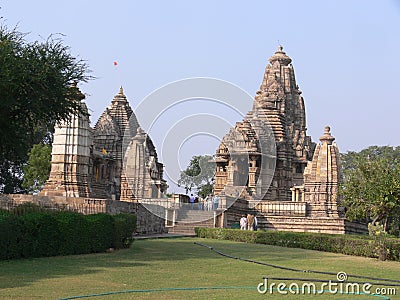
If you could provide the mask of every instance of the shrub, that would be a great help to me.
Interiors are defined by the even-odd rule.
[[[57,222],[52,214],[44,212],[32,212],[20,216],[21,224],[21,238],[20,242],[22,257],[29,257],[52,256],[59,254],[60,240],[60,234]]]
[[[128,248],[133,240],[133,234],[136,230],[136,225],[137,219],[135,215],[131,214],[119,214],[113,216],[114,222],[114,230],[113,243],[113,247],[118,249],[121,248]]]
[[[59,255],[64,255],[90,253],[91,249],[91,241],[89,237],[88,230],[88,222],[85,216],[81,214],[72,212],[61,212],[54,215],[57,222],[60,232],[60,244]]]
[[[85,215],[76,212],[60,211],[57,212],[45,209],[33,204],[25,204],[20,207],[17,207],[10,211],[0,210],[0,259],[9,259],[60,255],[81,254],[95,252],[103,252],[112,247],[117,248],[128,248],[133,240],[133,233],[136,229],[136,216],[131,214],[121,214],[112,216],[107,214]]]
[[[87,226],[88,234],[88,238],[90,242],[91,246],[91,252],[103,252],[107,249],[111,248],[113,245],[114,221],[112,216],[104,213],[98,213],[100,214],[88,215],[86,217],[88,228]]]
[[[20,245],[21,233],[21,226],[19,218],[11,214],[1,214],[0,217],[0,259],[8,259],[17,258],[21,257]]]
[[[305,249],[339,253],[350,255],[378,258],[375,241],[367,236],[349,235],[336,235],[317,233],[294,232],[282,231],[250,231],[230,229],[214,228],[195,228],[197,236],[204,238],[223,239],[242,242],[264,244],[286,247],[301,248]],[[387,250],[387,259],[392,260],[400,261],[400,243],[399,239],[388,239],[386,244]]]
[[[29,213],[40,212],[44,212],[45,210],[38,205],[34,203],[30,202],[26,202],[28,203],[24,203],[17,206],[12,209],[11,212],[12,213],[16,215],[23,215]]]
[[[11,214],[8,210],[4,209],[0,209],[0,217],[5,216],[10,216]]]

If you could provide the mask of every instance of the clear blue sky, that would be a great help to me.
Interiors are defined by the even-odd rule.
[[[223,79],[238,85],[253,96],[261,83],[266,64],[280,42],[288,55],[292,58],[298,84],[303,93],[306,105],[308,133],[316,141],[323,131],[324,126],[329,124],[341,151],[360,150],[370,145],[400,145],[400,94],[398,88],[400,84],[400,1],[392,0],[370,1],[231,1],[100,1],[0,0],[0,16],[4,16],[3,23],[11,27],[17,24],[20,31],[30,32],[29,38],[33,40],[45,38],[51,34],[60,33],[64,35],[63,39],[71,48],[72,53],[87,61],[96,79],[82,85],[81,90],[87,94],[87,104],[91,108],[93,123],[109,103],[122,84],[133,109],[147,94],[169,82],[189,77],[211,77]],[[119,63],[116,69],[113,64],[114,60]]]

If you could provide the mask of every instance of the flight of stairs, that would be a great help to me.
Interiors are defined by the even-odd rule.
[[[194,227],[205,227],[214,228],[214,211],[191,210],[186,207],[182,207],[176,211],[177,217],[176,216],[175,226],[168,228],[168,232],[171,233],[195,235]]]
[[[111,199],[111,195],[106,191],[104,184],[97,183],[95,182],[91,182],[90,185],[91,190],[90,195],[91,198],[104,199]]]

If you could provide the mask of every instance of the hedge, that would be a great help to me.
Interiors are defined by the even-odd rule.
[[[211,228],[195,228],[197,236],[203,238],[208,238],[250,243],[265,244],[286,247],[307,249],[351,255],[378,258],[379,254],[374,240],[368,236],[348,235],[336,235],[317,233],[298,232],[276,231],[250,231],[233,229]],[[396,261],[400,261],[400,239],[387,239],[387,255],[386,259]]]
[[[88,222],[88,239],[90,240],[91,244],[90,252],[102,252],[106,249],[113,247],[112,240],[113,242],[113,234],[114,230],[113,225],[113,216],[103,213],[99,214],[87,215],[86,218]]]
[[[115,215],[113,216],[114,220],[114,227],[113,244],[114,248],[120,249],[121,248],[128,248],[133,241],[132,233],[132,229],[136,230],[137,219],[135,215],[131,214],[122,214]]]
[[[30,257],[53,256],[59,254],[60,242],[60,237],[61,235],[56,221],[53,215],[45,212],[37,212],[33,213],[29,213],[19,216],[20,224],[20,234],[21,232],[19,243],[21,251],[21,257]]]
[[[57,222],[59,229],[63,234],[59,236],[61,240],[60,244],[59,255],[71,255],[76,254],[91,253],[91,241],[89,238],[88,227],[89,225],[87,219],[84,215],[71,212],[63,212],[55,214],[55,218]]]
[[[0,211],[0,259],[8,259],[49,256],[79,254],[98,252],[103,252],[110,248],[126,248],[130,246],[133,234],[136,230],[136,216],[130,214],[110,215],[106,214],[84,215],[73,212],[56,212],[33,208],[31,209],[18,209],[12,212]]]
[[[21,257],[21,253],[20,240],[22,236],[21,227],[21,220],[17,217],[11,214],[6,215],[2,214],[0,217],[0,259],[9,259],[14,258]]]

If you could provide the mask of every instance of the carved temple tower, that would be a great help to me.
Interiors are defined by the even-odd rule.
[[[61,124],[55,126],[54,140],[52,147],[51,170],[50,175],[43,190],[42,190],[39,195],[50,196],[85,197],[89,196],[88,178],[90,158],[90,143],[91,145],[89,118],[87,114],[87,109],[86,104],[82,101],[81,106],[86,115],[80,114],[72,114],[69,120],[61,122]],[[83,101],[85,97],[75,85],[74,87],[80,95],[80,97]]]
[[[244,212],[257,214],[259,229],[335,233],[367,233],[367,228],[365,224],[347,221],[344,217],[344,210],[340,203],[338,188],[342,180],[338,149],[328,125],[317,146],[307,134],[304,101],[296,82],[292,61],[280,47],[269,60],[260,89],[256,93],[252,110],[248,112],[243,121],[237,123],[222,140],[216,152],[216,167],[214,189],[214,194],[220,194],[224,211],[222,218],[225,226],[229,227],[240,219]]]
[[[166,192],[167,186],[165,180],[163,180],[163,165],[158,162],[156,151],[154,146],[149,136],[140,129],[137,119],[131,108],[121,86],[119,93],[114,96],[110,106],[108,106],[99,119],[94,128],[93,139],[93,159],[92,180],[91,184],[93,192],[100,193],[105,191],[111,194],[112,198],[114,192],[116,200],[129,201],[136,201],[143,198],[160,197],[162,192]],[[108,188],[104,191],[104,185]],[[156,165],[155,169],[152,165]]]
[[[263,169],[260,160],[262,156],[248,148],[250,164],[248,172],[248,180],[244,181],[250,195],[260,194],[264,200],[291,200],[291,187],[303,184],[303,173],[308,161],[312,159],[315,144],[311,141],[311,137],[307,135],[304,101],[295,79],[295,75],[291,60],[280,45],[278,49],[270,59],[265,71],[262,83],[256,94],[252,110],[248,113],[243,121],[236,124],[235,130],[237,134],[233,135],[231,131],[223,140],[216,154],[216,161],[217,165],[215,193],[220,193],[223,189],[236,184],[228,177],[233,177],[231,169],[239,169],[236,162],[231,162],[229,145],[238,144],[238,139],[251,140],[250,144],[261,150],[262,144],[271,144],[270,131],[272,131],[275,140],[276,154],[276,165],[265,168],[264,181],[271,181],[268,191],[258,191],[254,186],[260,177]],[[251,124],[251,129],[243,130],[246,123]],[[275,166],[275,171],[272,176],[268,171]],[[256,134],[248,134],[252,129]],[[261,188],[265,188],[265,184],[261,184]],[[270,155],[273,151],[267,151]]]
[[[166,182],[163,178],[163,164],[158,161],[156,150],[149,136],[140,127],[121,86],[118,94],[114,98],[98,120],[94,128],[90,128],[88,115],[71,115],[70,122],[63,122],[60,127],[55,127],[50,177],[41,193],[41,195],[75,197],[88,197],[98,199],[108,199],[134,202],[144,198],[158,198],[167,188]],[[82,102],[85,111],[87,111],[86,105]]]
[[[125,130],[129,136],[131,131],[135,133],[139,125],[121,86],[118,94],[116,94],[110,104],[101,115],[94,128],[93,133],[93,158],[92,179],[91,184],[93,193],[101,197],[107,196],[111,196],[117,200],[123,200],[127,201],[132,200],[132,194],[126,181],[123,168],[123,142]],[[111,195],[104,195],[105,192]]]
[[[339,158],[339,153],[338,146],[333,141],[336,139],[331,135],[329,126],[326,126],[324,133],[320,138],[321,143],[318,144],[315,150],[314,156],[312,161],[308,163],[304,173],[303,200],[308,203],[308,215],[311,217],[331,217],[335,218],[339,217],[343,217],[343,208],[338,205],[338,186],[342,179],[341,168]]]

